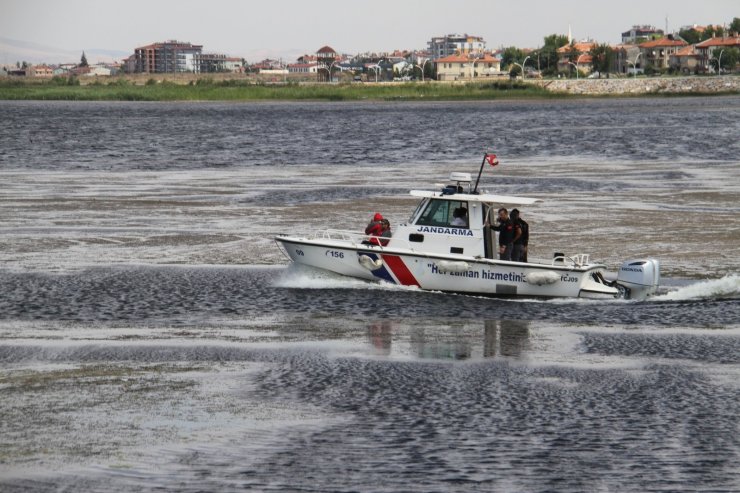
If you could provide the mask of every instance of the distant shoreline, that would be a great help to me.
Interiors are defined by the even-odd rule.
[[[57,78],[53,80],[37,81],[0,77],[0,100],[113,101],[364,101],[470,101],[526,99],[567,99],[581,97],[699,96],[730,95],[740,94],[740,76],[701,77],[676,77],[587,79],[517,80],[501,79],[490,81],[441,83],[437,82],[327,83],[266,82],[240,79],[226,79],[216,80],[209,78],[182,79],[165,77],[134,80],[122,78],[84,80]]]

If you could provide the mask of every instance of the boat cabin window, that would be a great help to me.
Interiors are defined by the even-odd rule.
[[[431,199],[428,203],[418,220],[416,224],[430,226],[444,226],[464,228],[469,228],[468,204],[466,201]]]

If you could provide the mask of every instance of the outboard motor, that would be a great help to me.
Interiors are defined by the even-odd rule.
[[[625,298],[630,299],[643,299],[655,293],[660,282],[660,264],[658,260],[654,259],[642,259],[638,260],[630,260],[623,262],[619,269],[618,276],[616,282],[619,286],[625,290]]]

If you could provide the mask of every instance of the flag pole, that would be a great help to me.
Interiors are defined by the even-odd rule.
[[[477,191],[479,183],[486,160],[487,156],[487,153],[484,153],[483,159],[479,170],[474,189],[472,193],[473,194],[477,194],[478,192]]]

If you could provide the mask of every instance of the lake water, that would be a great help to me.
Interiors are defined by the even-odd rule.
[[[566,491],[740,491],[740,117],[740,97],[458,103],[100,103],[0,102],[0,491]],[[501,165],[483,170],[483,190],[544,200],[522,211],[531,228],[530,258],[550,259],[553,252],[586,253],[614,269],[627,258],[657,257],[662,261],[663,287],[651,301],[505,300],[444,294],[363,282],[289,265],[272,238],[277,234],[361,228],[377,210],[397,224],[407,220],[416,203],[407,190],[433,187],[453,171],[477,172],[484,151],[497,152]]]

